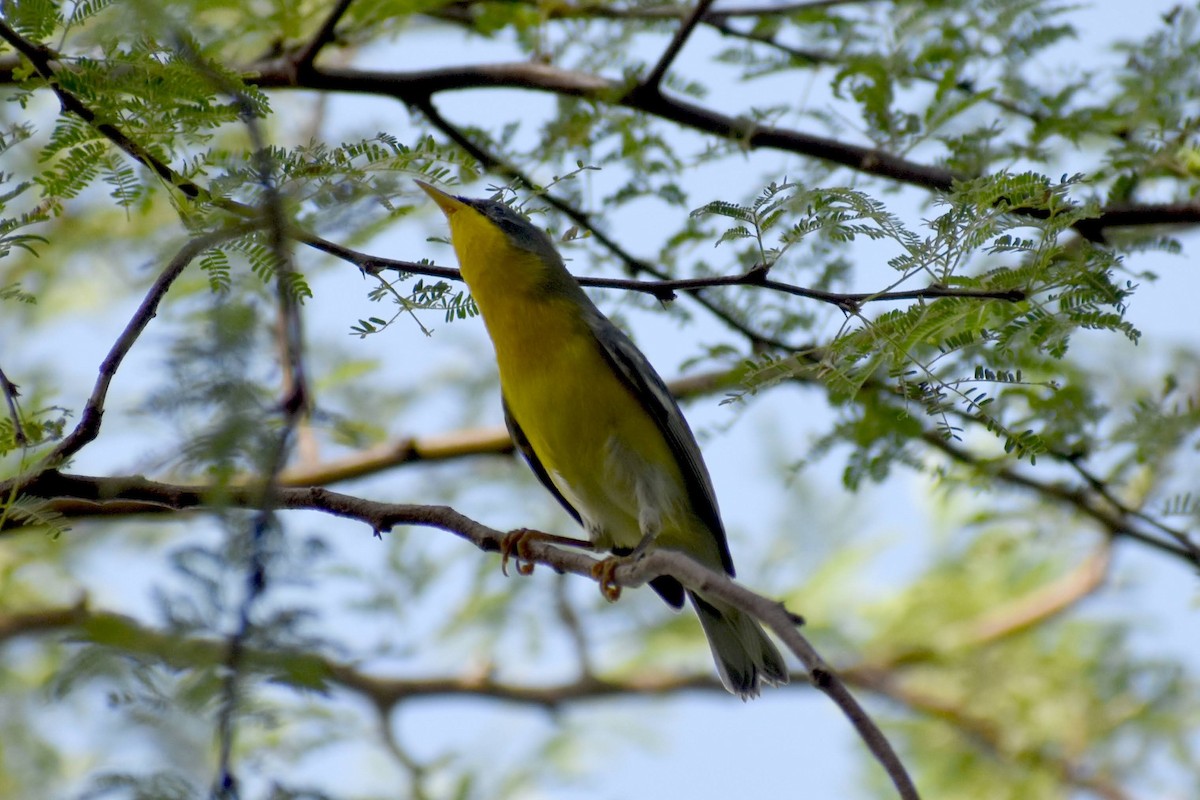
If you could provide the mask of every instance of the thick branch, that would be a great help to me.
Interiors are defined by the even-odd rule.
[[[683,691],[724,692],[720,683],[710,675],[637,675],[616,680],[599,677],[584,669],[576,679],[563,683],[531,685],[499,681],[487,673],[429,678],[390,678],[363,672],[360,668],[311,652],[272,651],[248,648],[244,655],[244,666],[299,688],[325,688],[332,683],[365,697],[384,713],[410,698],[473,697],[556,710],[568,704],[617,697],[677,694]],[[71,628],[95,644],[108,644],[157,659],[175,668],[199,668],[219,665],[224,655],[223,641],[181,636],[149,628],[126,616],[90,610],[83,600],[74,606],[13,613],[0,618],[0,643],[24,635],[38,635]],[[849,665],[839,672],[846,683],[863,688],[955,726],[979,746],[1012,761],[1024,761],[1029,754],[1010,751],[996,735],[991,723],[930,694],[913,692],[901,682],[903,666],[924,662],[926,658],[917,657]],[[1094,580],[1080,576],[1094,575],[1107,558],[1108,547],[1104,546],[1076,569],[1012,602],[1014,607],[1039,605],[1039,598],[1058,597],[1054,602],[1040,603],[1043,611],[1036,615],[1022,615],[1029,624],[1045,622],[1064,608],[1086,597]],[[1109,798],[1124,797],[1119,787],[1054,754],[1038,752],[1037,759],[1057,768],[1067,782]],[[1026,629],[1027,625],[992,626],[989,615],[963,625],[973,631],[992,630],[997,634],[986,642]],[[801,676],[792,685],[813,685]],[[986,640],[975,638],[973,647]]]
[[[769,148],[825,160],[856,171],[936,191],[950,191],[955,180],[966,177],[935,166],[921,164],[875,148],[851,144],[790,129],[767,126],[655,92],[638,92],[617,81],[537,63],[476,65],[404,72],[387,72],[328,67],[297,70],[296,58],[276,58],[246,66],[247,81],[263,88],[299,88],[394,97],[416,107],[439,92],[484,88],[518,88],[584,98],[629,108],[716,136],[735,139],[748,149]],[[58,64],[52,51],[25,40],[0,21],[0,36],[12,43],[59,95],[65,109],[81,116],[128,153],[192,198],[206,195],[202,187],[176,174],[113,126],[99,120],[79,100],[62,90],[52,78]],[[1097,217],[1077,223],[1075,228],[1088,239],[1099,240],[1107,228],[1167,225],[1194,225],[1200,223],[1200,204],[1189,202],[1119,204],[1102,209]],[[16,61],[0,59],[0,80],[12,81]],[[708,16],[727,17],[732,14],[710,11]],[[663,16],[679,18],[678,7]]]
[[[773,149],[816,158],[889,180],[941,192],[949,192],[956,181],[969,177],[935,166],[921,164],[881,150],[780,127],[762,125],[743,117],[732,117],[711,109],[657,92],[642,92],[602,77],[566,70],[539,63],[515,63],[450,67],[430,70],[386,72],[345,68],[316,69],[306,80],[296,80],[289,62],[273,61],[250,66],[247,80],[263,88],[301,88],[393,97],[418,108],[439,92],[487,88],[516,88],[581,98],[622,106],[718,137],[737,140],[746,149]],[[1076,224],[1076,229],[1089,239],[1100,239],[1105,229],[1118,226],[1189,225],[1200,223],[1200,203],[1149,203],[1120,205],[1102,209],[1096,217]]]
[[[510,435],[503,426],[487,428],[474,428],[427,436],[399,438],[342,458],[310,466],[299,466],[286,469],[280,477],[280,484],[293,487],[312,486],[325,486],[370,475],[405,464],[451,460],[481,455],[508,455],[514,450]],[[704,372],[671,381],[667,385],[675,399],[683,400],[729,388],[737,384],[741,369]]]
[[[285,684],[302,689],[324,689],[333,684],[365,698],[386,713],[409,699],[463,697],[482,698],[554,711],[575,703],[634,696],[666,696],[688,691],[724,694],[721,683],[710,675],[637,675],[615,680],[582,673],[573,680],[555,684],[522,684],[500,681],[485,673],[425,678],[391,678],[365,672],[361,668],[312,652],[272,651],[252,648],[245,653],[245,666]],[[178,670],[219,666],[225,653],[221,640],[182,636],[150,628],[129,617],[91,609],[82,601],[74,606],[13,613],[0,617],[0,643],[19,637],[68,631],[95,644],[108,645],[154,659]],[[1015,762],[1028,758],[1003,746],[991,724],[930,695],[912,692],[901,685],[894,667],[865,663],[846,667],[839,672],[848,683],[900,703],[918,713],[940,719],[953,726],[989,752]],[[1125,797],[1117,786],[1049,753],[1039,753],[1039,760],[1057,764],[1065,780],[1107,798]],[[796,676],[791,687],[813,686],[804,676]]]
[[[341,458],[318,464],[295,466],[284,470],[279,477],[280,485],[297,488],[330,485],[371,475],[402,465],[446,461],[483,455],[507,455],[513,452],[512,440],[503,426],[467,429],[440,434],[399,438]],[[89,491],[86,497],[57,497],[48,501],[45,510],[64,518],[74,519],[98,516],[108,517],[168,513],[179,510],[146,497],[97,496]],[[667,384],[673,395],[681,401],[729,388],[737,384],[740,369],[707,372],[676,379]],[[248,486],[257,484],[254,479],[249,478],[236,484]],[[0,485],[6,491],[12,491],[13,483]]]
[[[1104,585],[1111,562],[1111,543],[1105,540],[1100,546],[1075,568],[1056,579],[1023,596],[997,606],[982,617],[967,624],[957,636],[952,636],[956,648],[976,648],[1033,628],[1065,612]]]
[[[833,139],[760,124],[743,117],[731,117],[714,110],[656,92],[630,91],[630,87],[598,76],[566,70],[541,63],[512,63],[473,65],[428,70],[387,72],[334,67],[316,68],[303,80],[296,77],[288,62],[276,61],[251,66],[247,80],[262,88],[301,88],[393,97],[413,106],[440,92],[485,88],[514,88],[540,91],[619,105],[724,138],[735,139],[748,149],[770,148],[806,155],[853,168],[857,171],[941,191],[949,191],[957,176],[945,169],[923,165],[874,148],[848,144]]]

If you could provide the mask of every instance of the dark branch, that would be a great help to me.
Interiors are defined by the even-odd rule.
[[[829,138],[761,124],[744,117],[734,117],[659,93],[629,92],[623,84],[597,76],[565,70],[541,63],[521,63],[473,65],[406,72],[387,72],[330,67],[314,69],[306,80],[300,81],[286,64],[277,61],[253,65],[248,71],[247,80],[262,88],[301,88],[394,97],[412,106],[437,93],[478,88],[517,88],[583,98],[633,109],[703,132],[738,141],[748,149],[769,148],[815,157],[869,174],[940,191],[949,191],[958,176],[948,170],[916,163],[875,148],[848,144]]]
[[[13,441],[19,447],[23,447],[30,442],[25,434],[17,398],[19,394],[19,387],[10,381],[1,368],[0,370],[0,391],[4,396],[13,427]]]
[[[604,2],[576,2],[538,6],[539,13],[549,20],[595,19],[641,21],[655,22],[680,19],[690,12],[688,7],[680,5],[658,5],[639,7],[627,7]],[[805,11],[847,5],[859,5],[879,0],[807,0],[807,2],[737,6],[711,10],[703,15],[703,21],[736,17],[753,17],[768,18],[788,15]],[[468,0],[462,0],[425,13],[438,19],[460,23],[472,22],[470,7],[476,4]],[[512,0],[529,5],[535,5],[531,0]]]
[[[1120,507],[1112,508],[1104,498],[1089,494],[1086,488],[1066,485],[1049,480],[1039,481],[1009,466],[987,466],[967,450],[955,444],[936,431],[926,431],[921,437],[924,442],[945,454],[953,461],[973,467],[1004,483],[1033,492],[1049,499],[1053,499],[1072,507],[1080,513],[1096,522],[1108,535],[1135,541],[1200,567],[1200,547],[1185,532],[1165,527],[1166,535],[1159,535],[1137,527],[1129,512]],[[1058,453],[1057,460],[1069,463],[1071,459]],[[1161,523],[1151,522],[1160,531],[1165,530]]]
[[[680,15],[683,21],[657,63],[647,76],[640,83],[636,91],[658,93],[662,83],[671,65],[677,57],[687,40],[710,8],[714,0],[699,0],[694,9],[689,12]]]
[[[387,96],[417,107],[436,93],[477,88],[518,88],[584,98],[628,107],[700,131],[736,140],[749,149],[769,148],[825,160],[867,174],[935,191],[949,191],[960,175],[938,167],[917,163],[884,151],[783,128],[760,125],[745,118],[727,116],[716,111],[662,95],[631,95],[622,84],[595,76],[537,63],[478,65],[408,72],[385,72],[339,68],[314,68],[298,76],[291,59],[276,59],[255,63],[246,68],[246,81],[262,88],[296,88]],[[149,167],[189,197],[209,199],[227,210],[245,214],[246,210],[226,200],[208,198],[204,188],[176,174],[113,126],[97,120],[92,112],[54,82],[54,53],[22,39],[0,21],[0,34],[25,55],[61,98],[65,109],[78,114],[138,161]],[[1103,208],[1096,217],[1078,222],[1075,229],[1090,240],[1101,240],[1107,228],[1200,224],[1200,204],[1189,202],[1121,204]],[[15,62],[0,59],[0,72],[10,83]]]
[[[470,140],[465,134],[441,115],[427,97],[413,103],[436,127],[486,167],[520,183],[531,191],[539,191],[539,187],[518,169]],[[662,279],[667,275],[650,263],[633,255],[603,230],[591,217],[568,202],[542,190],[540,197],[581,227],[589,230],[597,241],[624,264],[627,272],[632,275],[649,274]],[[718,304],[699,293],[693,293],[693,298],[710,313],[732,329],[745,336],[755,348],[770,348],[787,351],[795,348],[787,343],[754,330]],[[673,293],[669,292],[665,295],[655,294],[663,301],[673,298]]]
[[[246,666],[283,684],[302,689],[340,687],[363,697],[385,714],[409,699],[464,697],[480,698],[555,711],[572,704],[618,697],[666,696],[689,691],[724,694],[722,685],[711,675],[639,675],[617,680],[596,676],[583,668],[573,680],[551,685],[531,685],[499,681],[487,673],[426,678],[391,678],[366,673],[357,667],[314,652],[276,651],[252,648],[246,651]],[[847,684],[870,691],[956,728],[976,749],[1017,764],[1034,757],[1038,762],[1058,769],[1067,782],[1109,798],[1123,797],[1117,785],[1089,773],[1076,761],[1044,749],[1033,753],[1015,748],[996,735],[995,725],[934,693],[914,691],[903,683],[905,669],[943,657],[945,650],[924,648],[919,652],[896,654],[843,667],[838,673]],[[127,616],[89,609],[85,600],[69,607],[51,608],[0,616],[0,643],[16,637],[72,630],[73,635],[100,645],[111,644],[179,669],[212,667],[221,663],[223,649],[220,640],[177,635],[150,628]],[[1099,585],[1108,564],[1109,549],[1106,543],[1071,571],[965,624],[966,636],[949,633],[944,639],[954,651],[964,647],[977,648],[1045,622],[1088,596]],[[784,690],[814,686],[808,676],[798,674]]]
[[[208,194],[196,184],[182,178],[171,168],[115,126],[99,119],[96,114],[74,95],[64,89],[57,81],[53,64],[57,59],[57,55],[47,47],[29,42],[18,34],[0,17],[0,36],[30,62],[38,74],[58,97],[64,111],[72,113],[84,120],[126,153],[156,173],[161,179],[174,186],[187,196],[195,199]]]
[[[51,452],[42,463],[47,466],[58,466],[96,438],[99,433],[108,390],[120,365],[149,323],[156,316],[159,305],[169,289],[193,259],[222,241],[247,232],[251,227],[243,226],[199,236],[184,245],[154,282],[136,311],[99,366],[99,373],[93,389],[84,406],[78,424]]]
[[[320,51],[335,40],[336,26],[347,11],[353,0],[337,0],[336,4],[324,21],[321,27],[309,42],[295,57],[294,65],[298,74],[302,74],[311,68]]]
[[[846,309],[856,309],[864,303],[953,297],[1002,300],[1009,302],[1020,302],[1027,298],[1026,292],[1019,290],[972,290],[933,285],[911,290],[853,293],[833,292],[808,288],[764,278],[762,269],[754,268],[740,275],[646,281],[584,277],[578,279],[582,285],[600,288],[608,288],[649,293],[662,300],[671,300],[675,290],[693,292],[712,287],[727,286],[759,287],[827,303]]]
[[[1023,290],[975,290],[932,285],[916,289],[878,292],[844,293],[819,290],[764,278],[762,270],[752,269],[738,275],[680,279],[638,280],[584,276],[577,276],[577,282],[587,287],[635,291],[651,295],[664,302],[674,300],[677,290],[695,294],[709,288],[737,286],[766,289],[828,303],[844,309],[854,309],[866,303],[955,297],[999,300],[1018,303],[1028,296]],[[365,272],[373,274],[388,269],[407,274],[415,274],[449,280],[462,281],[461,274],[457,269],[369,255],[316,237],[303,237],[305,243],[355,265]]]
[[[517,88],[583,98],[630,108],[689,128],[736,141],[748,149],[768,148],[816,158],[866,174],[939,192],[950,192],[956,181],[969,177],[935,166],[918,163],[875,148],[851,144],[790,129],[762,125],[743,117],[733,117],[668,95],[628,92],[622,84],[600,77],[537,63],[475,65],[406,72],[386,72],[340,68],[315,69],[307,80],[298,83],[285,63],[268,62],[251,66],[247,80],[263,88],[297,88],[388,96],[417,107],[438,92],[483,88]],[[1153,203],[1115,206],[1102,209],[1096,217],[1076,223],[1076,229],[1089,239],[1098,240],[1107,228],[1155,225],[1200,225],[1200,203]]]

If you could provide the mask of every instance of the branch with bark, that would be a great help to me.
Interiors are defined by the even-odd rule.
[[[755,617],[775,634],[804,666],[809,680],[838,706],[891,779],[900,797],[907,800],[918,797],[911,780],[888,741],[834,671],[797,629],[798,618],[777,602],[746,589],[728,577],[707,568],[681,553],[657,549],[634,561],[618,566],[611,576],[612,584],[624,587],[639,587],[658,575],[671,575],[686,587],[721,600]],[[464,539],[486,552],[500,552],[507,533],[487,527],[446,506],[380,503],[316,487],[304,489],[277,487],[267,498],[253,488],[226,487],[219,492],[228,507],[255,508],[266,498],[276,509],[313,510],[365,523],[378,535],[389,531],[399,524],[438,528]],[[69,475],[50,470],[43,473],[26,485],[25,494],[37,497],[68,495],[101,502],[127,499],[154,503],[177,510],[213,508],[214,487],[171,485],[139,478],[114,479]],[[522,558],[567,573],[593,578],[594,557],[534,540],[522,549]]]

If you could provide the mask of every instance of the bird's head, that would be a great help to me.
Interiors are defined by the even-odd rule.
[[[449,221],[452,242],[465,279],[476,293],[485,282],[504,281],[514,290],[525,282],[540,284],[553,283],[566,279],[571,280],[555,247],[547,234],[516,211],[499,202],[453,196],[422,181],[416,182],[437,204]]]

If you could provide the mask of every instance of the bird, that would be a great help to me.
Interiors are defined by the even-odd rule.
[[[504,418],[513,443],[541,483],[585,530],[592,548],[629,560],[653,547],[683,552],[708,567],[734,576],[734,569],[712,482],[694,435],[666,385],[646,357],[623,332],[598,309],[566,267],[550,236],[503,202],[454,196],[423,181],[416,181],[446,216],[461,272],[492,341],[499,372]],[[685,593],[696,612],[711,649],[721,682],[729,692],[744,700],[759,695],[761,685],[785,685],[789,676],[785,660],[755,618],[722,600],[685,589],[674,577],[658,576],[649,584],[673,609],[682,609]]]

